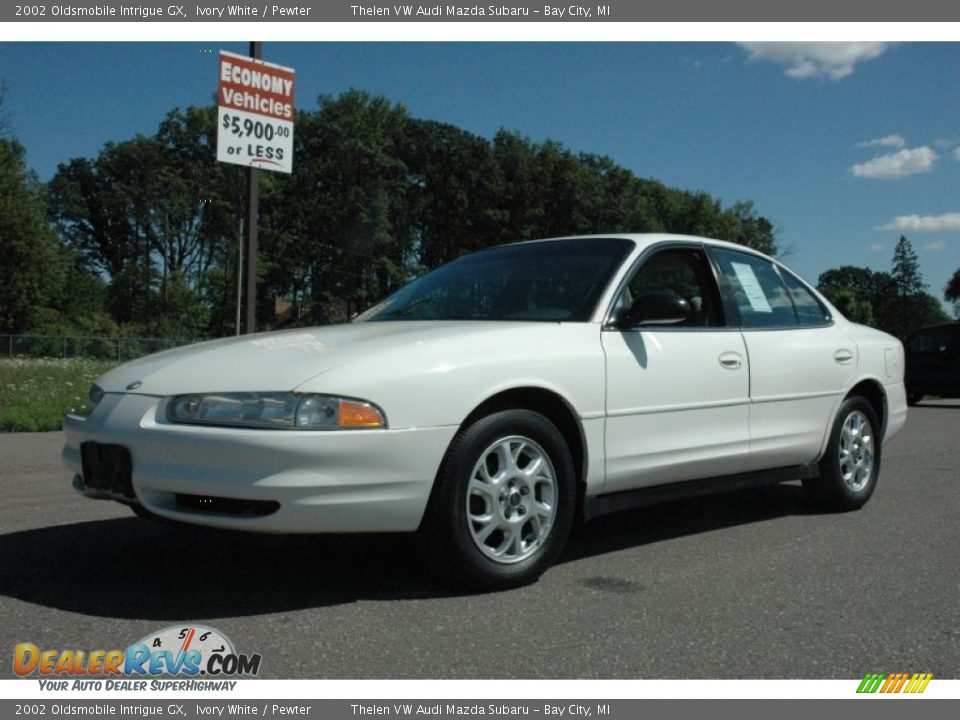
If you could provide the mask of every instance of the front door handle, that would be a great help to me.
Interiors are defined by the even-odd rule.
[[[743,357],[738,353],[730,351],[722,353],[719,357],[719,361],[721,366],[727,369],[731,369],[732,370],[741,368],[743,364]]]
[[[833,356],[835,361],[839,364],[847,364],[851,362],[854,358],[853,353],[849,350],[845,348],[841,348],[836,351]]]

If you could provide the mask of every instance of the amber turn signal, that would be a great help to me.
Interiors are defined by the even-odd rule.
[[[341,399],[339,407],[339,423],[340,427],[381,427],[385,424],[383,417],[377,409],[365,403],[346,400]]]

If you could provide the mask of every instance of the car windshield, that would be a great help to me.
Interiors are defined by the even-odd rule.
[[[542,241],[502,246],[464,256],[417,279],[357,317],[355,321],[422,320],[468,320],[565,321],[584,322],[589,320],[600,297],[615,271],[634,245],[631,241],[620,238],[579,238],[577,239]]]

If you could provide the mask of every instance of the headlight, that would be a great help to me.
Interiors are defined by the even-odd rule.
[[[319,430],[373,428],[386,428],[386,419],[382,411],[371,403],[360,400],[327,395],[262,392],[264,393],[221,393],[181,395],[170,398],[167,409],[168,419],[173,422],[211,425],[282,429]]]
[[[92,384],[89,390],[87,402],[83,403],[80,408],[69,412],[76,417],[85,418],[89,416],[104,397],[104,390],[95,384]]]

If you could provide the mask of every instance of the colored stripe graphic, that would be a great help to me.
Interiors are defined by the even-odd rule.
[[[880,673],[867,673],[864,677],[860,685],[857,690],[857,693],[875,693],[879,687],[881,682],[885,676]]]
[[[915,694],[923,693],[933,676],[932,673],[891,673],[887,674],[879,673],[867,673],[862,680],[856,692],[868,694],[878,692],[882,694],[908,693]]]
[[[932,673],[921,673],[914,675],[916,679],[911,681],[911,687],[905,692],[918,693],[923,693],[933,676]]]
[[[888,691],[894,693],[899,693],[902,687],[908,678],[908,673],[900,673],[897,677],[892,688]]]

